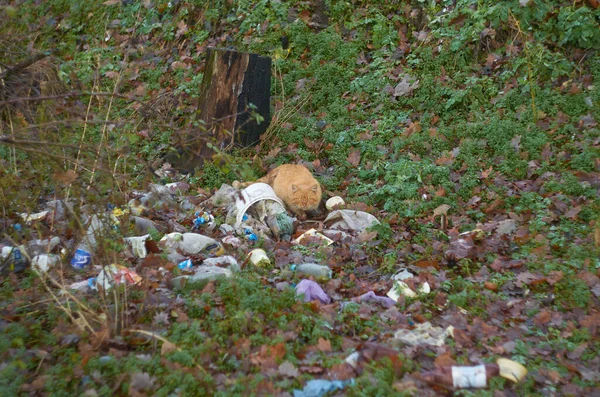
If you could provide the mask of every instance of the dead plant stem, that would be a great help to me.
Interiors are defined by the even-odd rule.
[[[165,338],[155,333],[143,330],[130,329],[129,332],[133,332],[138,333],[149,336],[158,340],[164,343],[169,343],[175,346],[176,350],[179,352],[183,352],[183,350],[179,347]],[[192,360],[196,366],[200,371],[206,375],[208,375],[207,371],[201,366],[196,362],[194,358],[192,358]]]
[[[96,156],[94,160],[94,164],[92,168],[92,172],[89,183],[86,190],[89,190],[94,180],[95,172],[96,167],[102,150],[103,142],[106,143],[108,142],[107,133],[108,128],[107,124],[105,124],[102,131],[102,135],[100,143]],[[114,96],[118,91],[121,79],[122,74],[122,70],[120,70],[114,85],[113,90],[113,96],[110,97],[109,102],[108,108],[106,112],[105,121],[109,120],[110,115],[115,96]],[[109,160],[109,166],[110,164],[110,158]]]

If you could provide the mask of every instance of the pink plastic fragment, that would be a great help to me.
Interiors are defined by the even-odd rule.
[[[318,300],[323,303],[327,304],[331,302],[331,298],[327,295],[319,285],[319,284],[311,280],[305,280],[300,281],[296,287],[296,291],[297,295],[304,294],[304,301],[309,302],[313,300]]]
[[[351,299],[357,302],[373,302],[381,304],[383,307],[388,308],[394,306],[396,302],[392,299],[388,297],[380,296],[376,295],[372,290],[360,296]]]

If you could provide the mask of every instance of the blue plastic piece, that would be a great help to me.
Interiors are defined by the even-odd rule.
[[[314,379],[309,381],[306,385],[303,390],[293,390],[293,397],[321,397],[330,392],[338,390],[342,390],[346,385],[355,383],[354,378],[346,381],[333,380],[335,381],[320,379]]]
[[[179,269],[183,270],[187,270],[192,268],[193,264],[191,260],[192,259],[188,259],[184,261],[183,261],[178,264]]]
[[[91,253],[88,252],[82,249],[77,249],[72,259],[71,259],[70,263],[74,268],[79,269],[83,269],[88,266],[91,262]]]
[[[14,231],[21,232],[22,230],[22,225],[19,223],[17,223],[13,225],[13,228],[16,230]]]

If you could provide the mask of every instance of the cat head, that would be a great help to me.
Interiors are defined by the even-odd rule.
[[[292,192],[291,197],[292,204],[301,209],[316,209],[320,203],[321,197],[321,189],[319,184],[315,184],[309,187],[303,187],[292,184],[291,187]]]

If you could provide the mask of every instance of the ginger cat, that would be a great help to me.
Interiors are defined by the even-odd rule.
[[[322,195],[321,187],[319,183],[305,166],[292,164],[284,164],[272,170],[265,176],[256,181],[269,184],[273,189],[276,195],[283,201],[290,211],[297,215],[301,219],[306,219],[306,212],[317,210],[321,201]]]

